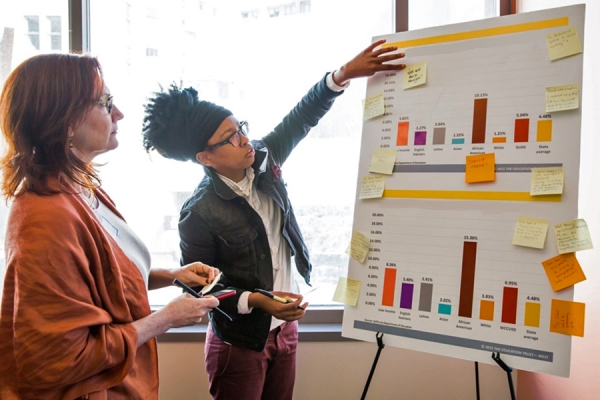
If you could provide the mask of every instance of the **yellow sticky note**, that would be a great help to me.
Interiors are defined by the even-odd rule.
[[[351,240],[350,249],[350,256],[360,262],[360,263],[364,263],[369,250],[370,244],[370,240],[367,236],[362,233],[358,231],[353,231]]]
[[[554,232],[559,253],[562,254],[583,250],[592,249],[593,247],[587,224],[583,219],[577,219],[575,220],[559,223],[554,225]]]
[[[584,335],[585,319],[585,303],[575,302],[563,300],[552,299],[551,310],[550,331],[567,335],[583,337]]]
[[[540,195],[561,194],[563,193],[564,179],[564,167],[549,167],[545,168],[531,168],[531,178],[530,195],[533,196]]]
[[[519,216],[518,219],[513,236],[512,244],[522,246],[543,249],[545,244],[549,224],[548,220],[522,216]]]
[[[579,84],[569,84],[566,85],[546,87],[546,112],[552,112],[576,109],[579,107]]]
[[[427,62],[422,62],[420,63],[416,63],[411,65],[407,65],[403,71],[403,89],[407,89],[427,83]]]
[[[465,179],[466,183],[486,182],[495,181],[495,153],[489,153],[487,154],[482,154],[466,156],[466,172]]]
[[[542,264],[554,291],[556,292],[565,288],[586,280],[586,277],[574,253],[564,253],[556,256],[550,259],[543,261]]]
[[[381,198],[385,187],[385,176],[378,174],[371,175],[363,176],[361,182],[361,188],[359,196],[359,199]]]
[[[363,120],[367,120],[384,114],[385,112],[384,95],[381,93],[370,97],[364,100],[363,111]]]
[[[338,283],[333,297],[333,301],[353,306],[356,306],[360,292],[361,282],[360,280],[351,279],[343,277],[339,277]]]
[[[582,46],[577,27],[576,26],[556,32],[546,35],[547,46],[550,60],[554,60],[577,54],[582,53]]]
[[[379,148],[375,149],[373,157],[370,165],[369,172],[385,174],[390,175],[393,173],[393,170],[397,156],[397,150],[389,149],[383,149]]]

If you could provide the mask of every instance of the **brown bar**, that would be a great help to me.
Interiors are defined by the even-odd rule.
[[[473,118],[472,141],[473,144],[485,143],[486,120],[487,116],[487,98],[480,98],[474,100],[474,114]]]
[[[460,294],[459,301],[458,315],[462,317],[471,318],[472,314],[474,290],[477,242],[473,242],[465,241],[463,247],[462,269],[461,276]]]

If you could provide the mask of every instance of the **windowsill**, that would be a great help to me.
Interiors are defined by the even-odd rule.
[[[352,341],[353,339],[346,338],[341,336],[342,327],[343,307],[325,307],[311,306],[308,310],[304,318],[299,321],[299,342],[321,342],[344,341]],[[204,342],[206,335],[207,323],[203,321],[203,323],[194,326],[179,328],[174,328],[163,334],[157,337],[158,341],[170,343],[177,342]]]

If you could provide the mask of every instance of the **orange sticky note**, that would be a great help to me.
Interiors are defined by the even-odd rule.
[[[543,261],[542,264],[554,291],[558,291],[587,279],[574,253],[566,253],[564,254],[560,254],[550,259]]]
[[[567,335],[583,337],[584,335],[585,317],[585,303],[576,302],[554,299],[552,299],[551,310],[550,331]]]
[[[490,153],[488,154],[479,154],[466,156],[466,172],[465,179],[466,183],[486,182],[495,181],[495,153]]]

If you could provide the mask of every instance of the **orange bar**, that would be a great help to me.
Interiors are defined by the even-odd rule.
[[[537,125],[537,141],[540,142],[548,142],[552,141],[552,121],[553,120],[550,119],[546,120],[538,120]]]
[[[398,122],[397,137],[397,139],[396,146],[407,146],[408,144],[409,123],[408,121]]]
[[[540,311],[541,307],[540,303],[526,302],[525,305],[525,312],[524,325],[526,326],[540,328]]]
[[[480,303],[480,312],[479,319],[483,320],[492,321],[493,321],[494,313],[494,301],[488,300],[481,300]]]
[[[382,306],[394,306],[395,287],[396,279],[396,274],[397,270],[393,268],[385,268],[384,281],[383,291]]]
[[[506,137],[493,137],[492,139],[492,143],[506,143]]]

